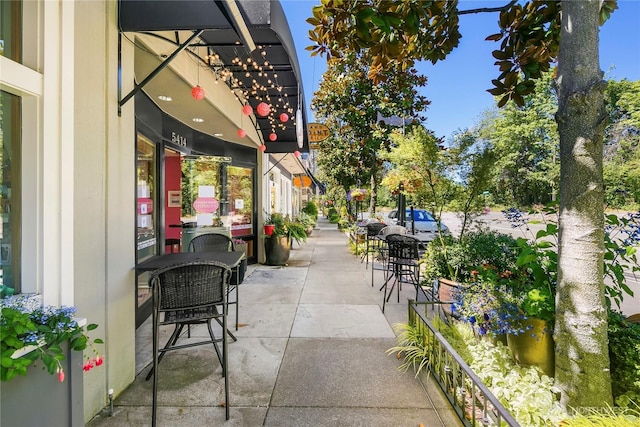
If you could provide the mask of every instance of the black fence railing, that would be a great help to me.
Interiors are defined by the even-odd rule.
[[[439,312],[441,308],[439,302],[418,302],[409,300],[409,324],[417,327],[420,332],[424,334],[430,358],[429,368],[430,373],[441,388],[463,424],[468,427],[485,426],[501,426],[520,427],[520,425],[483,383],[435,327],[426,315],[426,309],[430,306]]]

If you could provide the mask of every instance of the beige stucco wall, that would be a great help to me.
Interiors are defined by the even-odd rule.
[[[107,391],[112,388],[116,396],[133,381],[135,373],[135,334],[134,237],[135,141],[134,100],[129,101],[122,109],[122,114],[118,117],[118,49],[117,2],[109,1],[75,2],[75,77],[73,105],[74,111],[74,223],[73,227],[75,299],[81,316],[87,318],[89,323],[97,323],[100,327],[91,335],[105,339],[105,344],[96,347],[107,357],[104,367],[84,374],[84,406],[85,420],[89,419],[107,404]],[[133,78],[133,48],[125,42],[122,54],[122,69],[123,95],[132,89]]]

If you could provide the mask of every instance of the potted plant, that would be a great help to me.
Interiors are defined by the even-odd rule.
[[[515,361],[525,366],[537,366],[548,376],[554,376],[554,346],[552,338],[555,314],[555,275],[550,271],[546,271],[544,267],[551,264],[542,253],[523,239],[518,241],[520,252],[515,269],[501,271],[494,266],[486,264],[473,271],[471,280],[460,287],[455,294],[456,308],[461,317],[472,323],[480,334],[492,333],[496,336],[506,335],[506,342]]]
[[[267,236],[271,236],[274,232],[276,226],[273,222],[270,215],[268,215],[265,220],[264,227],[263,225],[265,235]]]
[[[437,291],[439,300],[445,302],[453,301],[453,291],[462,283],[469,283],[472,278],[472,272],[477,271],[480,265],[492,265],[500,271],[514,270],[517,257],[517,240],[508,235],[491,231],[468,232],[459,239],[452,236],[441,236],[429,243],[422,260],[423,262],[422,285],[430,287],[437,282]],[[455,306],[444,304],[442,308],[448,314],[455,314]]]
[[[310,236],[312,232],[315,225],[315,221],[311,215],[303,211],[300,214],[296,219],[296,221],[302,225],[305,229],[306,236]]]
[[[272,225],[273,229],[271,234],[266,234],[264,242],[265,246],[266,265],[276,265],[278,266],[285,265],[289,258],[291,244],[289,230],[286,223],[285,217],[280,213],[273,213],[267,217],[265,223]]]
[[[313,200],[311,200],[300,210],[304,213],[308,214],[314,221],[314,222],[317,220],[318,216],[318,208],[316,204],[315,204]]]
[[[285,223],[290,237],[292,241],[295,240],[299,245],[306,241],[307,235],[307,226],[298,220],[290,220],[289,218],[285,218]]]
[[[43,306],[40,295],[28,295],[24,294],[0,299],[0,352],[2,359],[0,366],[0,404],[3,409],[0,418],[0,425],[83,425],[82,399],[83,393],[83,377],[72,371],[76,369],[87,371],[104,363],[104,356],[99,355],[92,345],[103,343],[100,339],[90,340],[85,330],[90,331],[96,329],[98,325],[90,324],[85,327],[78,323],[74,316],[76,309],[72,307],[61,307]],[[37,407],[37,411],[8,410],[23,407],[25,401]],[[83,363],[83,351],[90,346],[94,354],[85,358]]]

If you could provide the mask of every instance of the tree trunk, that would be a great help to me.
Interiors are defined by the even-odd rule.
[[[561,390],[561,404],[566,407],[601,407],[612,404],[607,335],[607,314],[603,278],[604,228],[604,202],[602,161],[605,114],[603,95],[605,86],[599,66],[598,43],[599,0],[562,0],[562,29],[558,62],[559,107],[556,118],[559,132],[561,161],[558,278],[555,334],[556,354],[556,382]]]

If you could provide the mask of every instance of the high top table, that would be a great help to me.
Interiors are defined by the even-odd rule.
[[[200,261],[217,261],[227,266],[236,273],[237,283],[230,283],[230,286],[235,286],[235,301],[229,304],[236,304],[236,330],[238,330],[239,313],[238,286],[241,281],[240,269],[242,261],[245,257],[245,253],[241,251],[229,251],[225,252],[187,252],[167,253],[153,257],[138,264],[135,269],[137,275],[142,273],[156,270],[173,265],[189,262]],[[236,338],[232,333],[228,331],[229,334],[235,342]]]
[[[240,251],[229,251],[227,252],[186,252],[168,253],[153,257],[140,263],[136,267],[136,274],[154,270],[181,263],[199,261],[216,261],[226,265],[232,270],[239,267],[244,256],[244,252]]]

